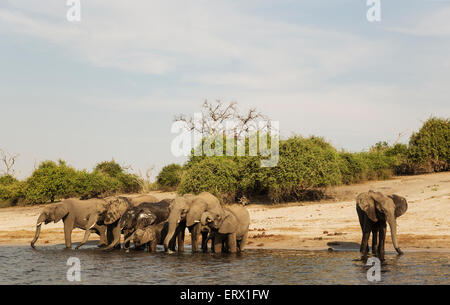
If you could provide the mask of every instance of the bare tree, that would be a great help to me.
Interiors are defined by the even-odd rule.
[[[399,133],[397,138],[393,143],[392,145],[395,146],[400,140],[408,131],[409,130],[404,130],[406,131],[403,131]]]
[[[7,175],[12,175],[12,177],[15,173],[14,166],[19,155],[18,153],[14,153],[14,154],[3,151],[5,150],[0,149],[0,160],[5,168],[1,171],[2,174]]]
[[[188,131],[195,131],[203,135],[219,135],[225,133],[230,133],[237,138],[245,137],[251,131],[270,130],[269,119],[254,108],[249,109],[247,112],[240,113],[236,102],[225,103],[220,100],[216,100],[215,102],[209,102],[206,100],[203,104],[201,110],[201,116],[198,117],[194,116],[187,117],[186,115],[182,114],[175,116],[175,122],[184,122]],[[234,127],[230,130],[226,130],[226,126],[223,125],[227,121],[234,121]]]
[[[142,191],[145,193],[147,193],[152,190],[151,188],[152,184],[151,179],[152,173],[156,167],[153,165],[151,166],[145,170],[145,174],[144,175],[140,169],[139,168],[138,173],[141,178],[141,182]]]

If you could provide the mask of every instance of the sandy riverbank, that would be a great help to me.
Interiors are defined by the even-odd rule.
[[[450,172],[437,174],[397,177],[391,180],[370,182],[363,184],[330,188],[327,193],[335,199],[319,202],[286,203],[281,205],[255,204],[248,205],[251,218],[250,235],[248,248],[313,249],[358,249],[361,236],[360,228],[357,218],[354,199],[358,193],[371,189],[389,194],[394,193],[404,196],[408,199],[409,208],[405,215],[401,216],[398,220],[399,241],[402,248],[407,251],[450,251]],[[17,207],[0,209],[0,245],[28,245],[33,237],[36,220],[43,206]],[[56,224],[49,224],[43,227],[37,246],[48,244],[64,244],[63,226],[61,222]],[[75,244],[82,239],[84,231],[78,229],[73,231],[72,240]],[[175,197],[174,193],[153,192],[159,199]],[[392,250],[389,232],[385,249]],[[95,240],[97,236],[93,234],[90,239]]]

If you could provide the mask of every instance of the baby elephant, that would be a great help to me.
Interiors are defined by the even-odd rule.
[[[167,223],[163,222],[155,225],[152,225],[136,229],[124,242],[124,245],[132,241],[135,245],[137,247],[145,245],[148,252],[156,252],[156,248],[158,244],[163,244],[164,238],[167,233]]]

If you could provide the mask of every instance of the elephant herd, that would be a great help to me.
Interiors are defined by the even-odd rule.
[[[250,223],[250,215],[244,206],[235,204],[225,206],[220,203],[219,199],[206,191],[197,195],[188,194],[171,199],[158,200],[153,195],[142,195],[138,197],[130,198],[119,196],[88,200],[68,199],[44,208],[37,221],[35,236],[31,242],[33,249],[39,237],[42,224],[63,220],[65,241],[66,248],[72,248],[71,235],[73,228],[85,229],[85,234],[82,242],[75,248],[77,249],[86,243],[91,233],[95,232],[101,237],[98,246],[106,250],[121,249],[120,238],[124,234],[123,249],[128,250],[132,241],[136,249],[146,247],[149,252],[155,251],[157,245],[163,245],[166,252],[174,252],[177,246],[178,251],[184,251],[185,228],[191,233],[192,252],[198,252],[198,244],[201,236],[201,250],[207,253],[207,243],[211,239],[211,251],[217,253],[227,252],[234,253],[243,251],[245,247]]]
[[[37,221],[35,236],[30,245],[34,248],[43,223],[64,221],[65,248],[71,248],[71,233],[74,228],[79,228],[85,230],[84,238],[77,248],[86,243],[91,233],[95,232],[101,237],[98,246],[105,250],[120,249],[121,234],[124,234],[123,248],[128,251],[131,243],[138,249],[146,247],[149,252],[156,251],[156,245],[163,245],[166,252],[184,251],[184,242],[186,227],[190,233],[193,253],[199,251],[198,247],[201,237],[201,251],[207,252],[208,241],[211,240],[211,252],[218,253],[230,252],[234,253],[243,251],[247,241],[250,219],[247,209],[241,204],[222,205],[217,197],[204,191],[198,195],[187,194],[171,199],[158,200],[153,195],[142,195],[132,198],[120,196],[86,200],[68,199],[44,208]],[[399,255],[403,254],[398,244],[396,219],[406,212],[408,206],[405,198],[397,195],[386,195],[379,192],[369,191],[356,196],[356,209],[362,232],[362,239],[360,249],[363,260],[367,258],[369,250],[368,240],[372,232],[372,254],[378,256],[379,260],[384,260],[385,249],[386,223],[390,226],[393,246]]]

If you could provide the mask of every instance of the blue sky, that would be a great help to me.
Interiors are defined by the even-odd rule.
[[[0,149],[20,153],[17,165],[18,177],[25,177],[41,160],[62,158],[77,168],[91,169],[98,161],[114,159],[120,163],[131,165],[136,172],[155,165],[155,174],[161,166],[173,162],[183,163],[184,158],[175,158],[170,151],[170,142],[176,136],[169,131],[175,114],[198,112],[203,100],[237,101],[243,109],[255,107],[279,122],[282,135],[298,134],[323,136],[337,147],[353,151],[367,149],[378,140],[394,141],[400,132],[404,132],[403,142],[431,115],[448,117],[450,113],[450,1],[414,0],[381,1],[381,22],[371,23],[366,20],[367,5],[365,0],[324,0],[294,1],[290,0],[162,1],[81,0],[81,23],[71,23],[66,20],[67,5],[61,0],[32,1],[20,0],[0,2],[0,89],[1,117]]]

